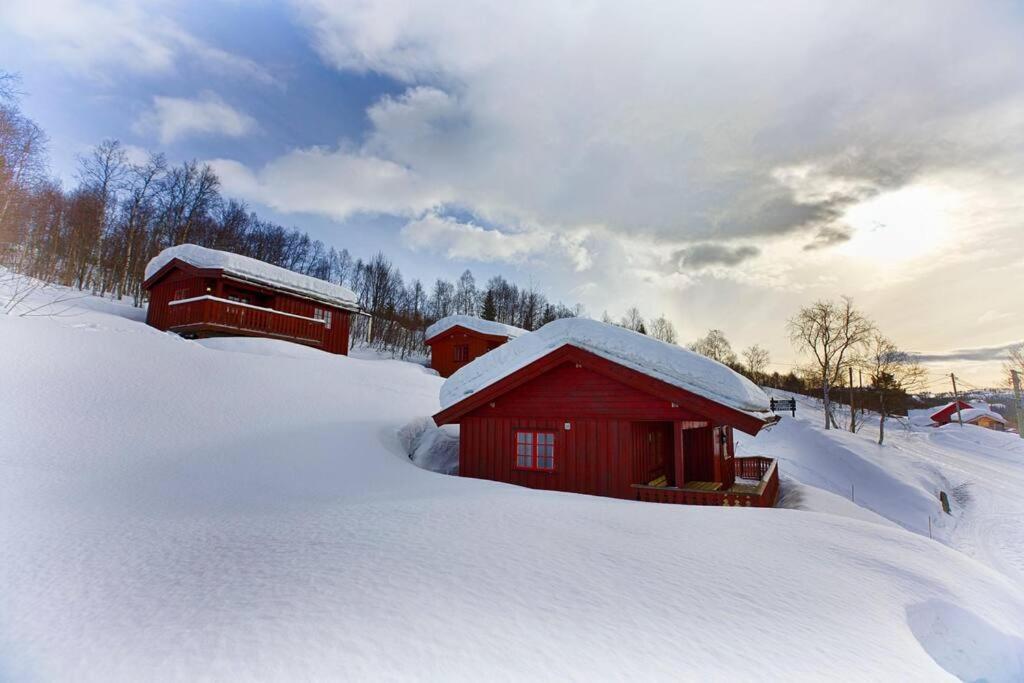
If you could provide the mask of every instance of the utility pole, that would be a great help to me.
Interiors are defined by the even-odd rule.
[[[849,382],[850,390],[849,394],[850,400],[850,430],[852,434],[856,431],[856,415],[854,405],[854,395],[853,372],[852,366],[848,367],[849,373]]]
[[[955,375],[954,373],[950,373],[953,388],[956,410],[957,408],[958,421],[961,427],[963,427],[962,417],[961,413],[959,396],[956,385]]]
[[[863,398],[863,370],[859,368],[858,372],[859,382],[859,389],[861,397]],[[862,417],[864,413],[864,403],[862,400],[861,412]]]
[[[1024,414],[1024,407],[1022,407],[1021,390],[1021,384],[1019,372],[1016,370],[1010,370],[1013,383],[1016,402],[1016,414],[1017,428],[1020,438],[1024,439],[1024,420],[1022,420],[1022,414]]]

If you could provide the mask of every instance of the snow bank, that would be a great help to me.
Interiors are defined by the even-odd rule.
[[[789,680],[813,678],[844,680],[1021,680],[1024,595],[1014,582],[956,551],[898,528],[812,512],[658,505],[536,490],[430,473],[412,464],[397,435],[400,427],[437,411],[441,380],[406,362],[360,360],[327,354],[281,355],[276,344],[224,344],[212,349],[94,309],[72,319],[0,318],[0,680],[597,680]],[[965,446],[996,433],[958,427],[941,440]],[[1010,463],[993,451],[989,465]]]
[[[567,318],[551,322],[534,332],[517,338],[462,367],[445,382],[441,392],[441,407],[447,408],[564,345],[569,345],[585,350],[654,378],[763,419],[771,417],[768,398],[760,388],[725,365],[685,349],[617,326],[583,318]]]
[[[484,334],[507,337],[511,339],[528,333],[526,330],[494,321],[488,321],[474,316],[464,315],[452,315],[438,320],[425,330],[425,340],[429,341],[454,327],[458,326]]]
[[[352,308],[357,307],[357,298],[351,290],[343,286],[301,274],[252,258],[228,252],[211,249],[192,244],[183,244],[163,250],[146,265],[145,276],[147,280],[173,259],[178,259],[195,267],[207,269],[219,269],[231,275],[282,288],[313,297],[326,299],[343,307]]]

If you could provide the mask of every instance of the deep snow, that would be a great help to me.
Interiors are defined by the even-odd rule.
[[[892,525],[815,512],[670,506],[539,491],[436,474],[411,464],[397,435],[402,426],[436,411],[441,380],[421,367],[403,362],[350,359],[263,340],[186,341],[116,314],[125,309],[92,300],[89,310],[73,318],[0,318],[0,679],[150,680],[167,679],[517,679],[940,680],[957,677],[1015,681],[1024,673],[1024,594],[1013,581],[957,551]],[[800,456],[782,464],[809,473],[812,463]],[[807,488],[811,495],[843,507],[835,496]],[[994,461],[989,480],[1003,476]]]

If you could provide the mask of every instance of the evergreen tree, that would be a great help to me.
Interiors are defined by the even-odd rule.
[[[497,316],[497,311],[493,289],[487,288],[483,301],[481,312],[481,318],[485,320],[492,321],[496,320]]]

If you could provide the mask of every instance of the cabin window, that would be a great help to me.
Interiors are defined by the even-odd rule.
[[[455,362],[465,362],[469,360],[469,346],[465,344],[459,345],[454,345],[454,358]]]
[[[245,304],[249,303],[248,298],[236,295],[228,295],[228,300],[234,302]]]
[[[332,311],[318,308],[314,308],[314,319],[324,321],[325,329],[331,329],[332,317]]]
[[[189,298],[189,291],[187,287],[182,289],[176,289],[174,296],[174,300],[181,300]]]
[[[516,469],[543,471],[553,471],[555,463],[554,456],[554,433],[541,431],[515,431],[516,445]]]

